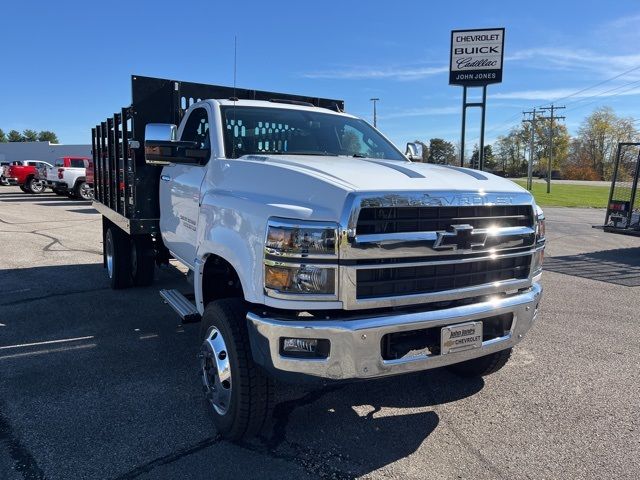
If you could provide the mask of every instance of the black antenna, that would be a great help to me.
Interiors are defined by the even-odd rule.
[[[236,147],[236,140],[234,135],[235,129],[237,125],[236,112],[236,103],[237,99],[236,90],[237,63],[237,34],[234,37],[234,54],[233,77],[233,107],[234,127],[231,132],[233,137],[232,158],[236,157],[235,151]]]

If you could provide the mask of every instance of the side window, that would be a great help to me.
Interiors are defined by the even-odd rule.
[[[181,141],[191,141],[198,142],[201,147],[210,147],[209,126],[209,121],[206,109],[204,108],[197,108],[190,113],[181,136]]]
[[[71,159],[71,167],[74,168],[85,168],[85,161],[81,159]]]

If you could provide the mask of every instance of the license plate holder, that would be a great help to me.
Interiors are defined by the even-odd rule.
[[[477,321],[445,326],[441,328],[441,355],[480,348],[482,345],[483,332],[482,334],[483,326],[482,321]]]

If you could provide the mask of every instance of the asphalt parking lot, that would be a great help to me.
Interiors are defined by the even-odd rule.
[[[0,479],[64,479],[239,478],[243,479],[322,478],[548,478],[637,478],[640,465],[640,238],[608,234],[590,227],[603,221],[603,210],[548,208],[547,271],[544,276],[545,298],[538,322],[504,369],[484,380],[466,381],[441,370],[320,390],[286,387],[275,410],[272,429],[262,438],[238,446],[219,439],[204,409],[197,371],[198,325],[181,325],[173,312],[159,300],[157,289],[184,285],[181,270],[171,267],[158,271],[154,287],[112,292],[102,268],[100,217],[89,204],[47,194],[32,197],[13,187],[0,187]]]

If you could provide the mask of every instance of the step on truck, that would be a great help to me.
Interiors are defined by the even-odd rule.
[[[155,267],[175,259],[189,269],[189,291],[160,290],[161,297],[186,321],[200,321],[199,370],[207,405],[219,433],[235,440],[257,434],[268,419],[275,387],[285,382],[365,380],[441,367],[467,377],[488,375],[505,365],[513,349],[535,322],[542,293],[540,281],[545,241],[544,216],[528,192],[510,181],[483,172],[451,166],[419,163],[416,145],[408,144],[404,154],[367,122],[346,113],[341,100],[132,76],[132,103],[92,129],[95,207],[102,215],[104,263],[113,289],[151,285]]]

